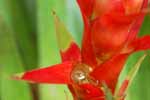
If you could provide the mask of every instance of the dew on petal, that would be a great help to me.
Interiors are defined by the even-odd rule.
[[[93,69],[89,66],[85,64],[79,63],[81,64],[76,64],[75,67],[72,72],[71,77],[73,81],[74,82],[78,84],[90,83],[89,82],[89,77],[88,79],[89,75],[89,74],[92,70]]]

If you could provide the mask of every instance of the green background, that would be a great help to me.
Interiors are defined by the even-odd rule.
[[[55,33],[54,23],[53,18],[51,12],[55,10],[60,19],[64,22],[68,29],[72,34],[76,41],[80,46],[81,40],[82,35],[83,25],[81,17],[78,6],[75,0],[0,0],[0,100],[66,100],[67,96],[69,99],[67,100],[72,100],[71,95],[65,85],[35,85],[29,84],[25,82],[15,81],[10,79],[10,76],[15,73],[21,72],[35,68],[43,66],[47,66],[61,62],[60,61],[60,57],[57,43]],[[128,100],[150,100],[150,78],[149,80],[150,72],[150,57],[147,57],[141,67],[130,89],[129,93],[127,97]],[[120,78],[120,82],[129,70],[134,64],[142,53],[137,53],[129,58],[125,68]],[[141,30],[140,35],[142,35],[150,33],[150,16],[146,16],[145,20]]]

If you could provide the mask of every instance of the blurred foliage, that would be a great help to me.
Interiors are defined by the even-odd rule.
[[[127,100],[150,100],[150,94],[149,96],[150,90],[150,84],[149,86],[150,82],[149,78],[150,74],[150,69],[149,64],[150,66],[149,62],[150,64],[150,58],[149,54],[150,54],[149,50],[147,50],[148,55],[144,61],[143,62],[138,73],[135,78],[130,89],[128,94],[127,95]],[[133,67],[136,62],[143,53],[144,52],[137,52],[130,56],[122,73],[121,72],[120,80],[120,84],[122,80],[123,80],[125,76],[131,68],[132,67]],[[150,23],[150,16],[148,16],[150,15],[146,16],[144,22],[140,31],[139,36],[150,35],[150,28],[149,30]]]
[[[73,100],[72,99],[71,95],[65,85],[39,85],[38,87],[35,85],[31,85],[25,82],[16,81],[9,79],[12,74],[39,67],[43,66],[47,66],[61,62],[60,61],[60,57],[57,44],[53,19],[51,12],[55,10],[57,14],[60,18],[65,24],[68,28],[68,29],[72,34],[78,44],[81,45],[81,41],[82,35],[83,25],[79,9],[77,5],[76,0],[0,0],[0,100],[61,100],[66,100],[66,97],[69,96],[69,100]],[[149,63],[150,57],[147,57],[142,66],[131,88],[128,96],[128,100],[150,100],[150,95],[149,97],[150,89],[150,79],[149,81],[150,72]],[[132,66],[137,60],[141,53],[137,53],[130,57],[122,74],[119,80],[122,80],[125,75]],[[150,22],[150,18],[148,15],[145,20],[141,30],[140,35],[142,35],[150,33],[150,28],[149,30]]]

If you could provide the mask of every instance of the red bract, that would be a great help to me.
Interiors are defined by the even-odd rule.
[[[87,29],[90,31],[89,36],[90,37],[85,36],[83,42],[84,40],[87,41],[85,38],[91,38],[91,45],[92,43],[91,49],[92,47],[97,58],[101,60],[105,60],[111,58],[111,57],[119,52],[122,52],[123,49],[127,47],[127,45],[131,43],[136,37],[136,35],[138,32],[142,23],[144,16],[143,10],[147,7],[147,1],[145,0],[87,0],[83,2],[82,0],[78,0],[83,15],[85,20],[85,26],[89,26],[91,28]],[[86,9],[88,8],[87,5],[88,5],[90,9]],[[86,5],[84,5],[84,2],[86,2]],[[90,15],[89,13],[90,11]],[[86,46],[86,42],[85,43]]]
[[[144,11],[147,7],[148,0],[77,0],[80,7],[83,18],[84,24],[84,30],[81,50],[74,41],[73,38],[69,35],[67,30],[59,20],[54,13],[56,29],[62,62],[61,64],[56,65],[46,68],[39,69],[27,72],[15,77],[15,78],[28,81],[40,83],[44,83],[67,84],[75,100],[105,100],[103,89],[100,88],[103,87],[103,81],[110,89],[113,95],[116,87],[118,77],[123,67],[125,62],[129,55],[136,51],[150,49],[150,36],[145,36],[141,38],[138,38],[137,35],[145,15]],[[124,91],[126,86],[126,85],[122,87]],[[121,89],[121,94],[123,92]]]

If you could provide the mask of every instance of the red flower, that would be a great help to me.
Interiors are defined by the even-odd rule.
[[[136,51],[150,49],[150,36],[145,36],[141,38],[138,38],[137,35],[145,15],[144,11],[147,7],[148,0],[77,0],[81,10],[84,22],[84,32],[82,46],[80,53],[80,49],[68,33],[66,29],[58,19],[55,15],[56,32],[58,36],[58,40],[62,59],[62,63],[50,67],[38,69],[21,74],[21,76],[16,76],[17,79],[25,80],[38,83],[67,84],[69,88],[72,93],[75,100],[104,100],[104,93],[100,87],[103,86],[102,82],[105,82],[107,86],[111,89],[112,94],[114,94],[114,90],[116,86],[117,80],[124,64],[128,56],[132,53]],[[122,95],[122,88],[121,93]],[[63,44],[66,43],[66,45]]]

